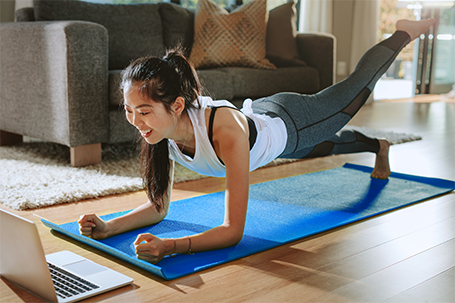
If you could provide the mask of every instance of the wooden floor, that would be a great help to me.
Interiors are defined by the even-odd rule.
[[[304,239],[172,281],[166,281],[104,253],[63,237],[51,234],[32,213],[37,214],[57,223],[62,223],[76,220],[81,213],[95,212],[103,214],[130,209],[144,202],[145,196],[144,192],[138,192],[31,211],[15,212],[37,222],[46,253],[67,249],[122,272],[134,278],[135,284],[94,298],[89,301],[125,302],[351,302],[455,302],[455,196],[454,192],[354,224]],[[424,138],[420,141],[391,146],[391,164],[393,171],[455,180],[455,103],[437,102],[428,103],[392,102],[367,105],[357,115],[350,124],[378,129],[418,134]],[[375,160],[371,154],[353,154],[315,159],[258,170],[251,173],[251,182],[255,183],[293,175],[337,167],[347,162],[372,166]],[[211,178],[175,185],[173,201],[223,189],[223,180]],[[3,279],[0,283],[0,302],[40,302],[37,298]]]

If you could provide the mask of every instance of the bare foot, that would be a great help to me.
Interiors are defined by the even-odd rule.
[[[396,30],[404,31],[408,33],[410,36],[412,41],[413,40],[417,38],[422,34],[426,32],[429,28],[431,26],[435,23],[436,19],[434,18],[430,18],[432,19],[428,19],[419,21],[415,21],[404,19],[397,21],[396,26]]]
[[[386,179],[390,176],[391,172],[389,164],[389,150],[390,144],[389,142],[385,140],[379,139],[380,146],[380,150],[376,156],[375,166],[371,175],[372,178],[381,179]]]

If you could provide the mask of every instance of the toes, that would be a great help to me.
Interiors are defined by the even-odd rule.
[[[420,21],[413,21],[404,19],[400,20],[396,23],[396,26],[397,30],[401,30],[405,31],[410,35],[411,39],[412,40],[413,40],[419,37],[420,35],[428,30],[428,28],[434,24],[436,20],[435,18],[430,18],[432,19],[428,19]]]
[[[388,179],[388,176],[390,175],[371,174],[370,176],[375,179],[384,180]]]

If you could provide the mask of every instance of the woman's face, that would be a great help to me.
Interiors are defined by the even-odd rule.
[[[134,88],[134,86],[128,85],[124,91],[124,108],[127,120],[140,131],[143,138],[150,144],[155,144],[166,138],[171,140],[177,124],[177,120],[176,116],[166,110],[165,106],[160,102],[155,102],[149,99],[145,99],[139,91],[140,90]]]

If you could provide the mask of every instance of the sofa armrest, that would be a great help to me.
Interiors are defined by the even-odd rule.
[[[108,117],[108,31],[102,26],[94,23],[78,21],[60,21],[58,22],[33,22],[1,23],[0,28],[1,41],[0,46],[0,76],[1,94],[0,129],[45,140],[73,146],[104,142],[108,139],[109,122]]]
[[[296,39],[297,47],[300,58],[310,66],[316,68],[320,74],[320,90],[321,90],[335,83],[335,74],[336,52],[336,39],[333,35],[325,33],[298,33]]]

